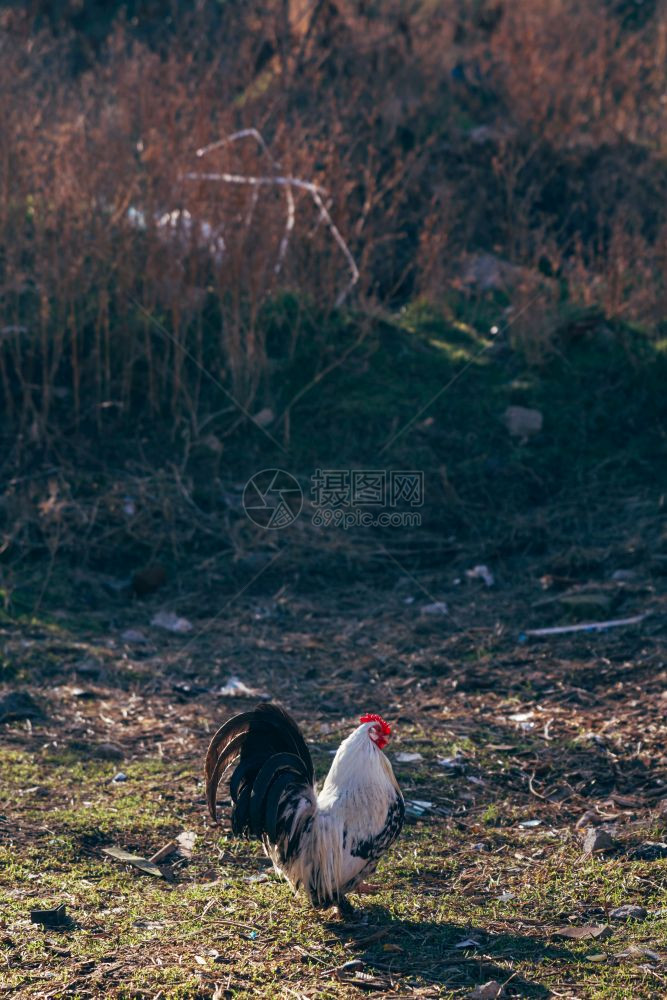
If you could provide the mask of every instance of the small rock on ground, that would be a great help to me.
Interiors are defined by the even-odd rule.
[[[44,713],[32,696],[26,692],[10,692],[4,698],[0,699],[0,723],[43,717]]]
[[[585,834],[583,844],[584,854],[591,854],[610,850],[615,847],[615,843],[608,831],[600,828],[589,828]]]
[[[641,920],[646,918],[648,912],[643,906],[630,904],[624,904],[611,911],[609,915],[611,919],[619,921],[634,920]]]
[[[467,995],[469,1000],[499,1000],[506,995],[503,986],[497,981],[493,980],[479,986]]]

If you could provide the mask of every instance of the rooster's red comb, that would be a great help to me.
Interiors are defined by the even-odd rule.
[[[388,736],[391,734],[391,727],[384,721],[380,715],[368,713],[360,717],[360,723],[375,722],[379,723],[382,729],[383,735]]]

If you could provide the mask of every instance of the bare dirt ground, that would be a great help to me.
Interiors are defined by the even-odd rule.
[[[3,625],[3,659],[19,669],[1,693],[28,692],[45,714],[0,723],[3,777],[0,792],[1,983],[7,997],[226,997],[469,996],[481,984],[497,981],[507,996],[658,997],[667,992],[667,749],[664,579],[640,567],[620,581],[601,574],[559,583],[528,561],[497,571],[493,588],[453,573],[416,577],[397,575],[393,590],[354,588],[305,595],[290,585],[246,592],[215,619],[195,619],[193,631],[177,636],[148,623],[162,604],[158,595],[76,619],[66,616]],[[379,869],[377,894],[355,898],[364,915],[355,925],[313,912],[272,876],[256,846],[233,841],[206,816],[201,777],[202,756],[214,728],[264,695],[280,700],[296,715],[311,743],[318,773],[322,777],[338,743],[365,710],[381,712],[395,728],[389,754],[410,806],[405,833]],[[194,849],[166,857],[155,878],[107,856],[102,848],[120,847],[147,859],[183,830],[197,834]],[[538,639],[525,635],[530,628],[649,612],[636,626]],[[66,904],[66,923],[58,928],[30,922],[31,910]],[[607,848],[586,852],[585,837],[592,829],[609,833]],[[425,591],[448,603],[449,614],[425,614]],[[258,694],[246,695],[231,678],[238,678]],[[633,918],[613,911],[631,903]]]

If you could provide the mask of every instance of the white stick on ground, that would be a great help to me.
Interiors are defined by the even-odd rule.
[[[647,612],[629,618],[609,620],[605,621],[585,623],[575,625],[528,630],[523,634],[527,636],[537,637],[564,634],[585,631],[595,631],[636,624],[639,623],[647,617],[649,613]]]

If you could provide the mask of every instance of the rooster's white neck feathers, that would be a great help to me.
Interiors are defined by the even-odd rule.
[[[388,780],[396,787],[392,769],[386,757],[370,737],[369,732],[374,723],[364,723],[356,728],[339,746],[321,792],[318,797],[318,803],[321,807],[325,806],[330,798],[337,797],[343,789],[348,794],[362,786],[367,795],[375,780],[381,787]]]

